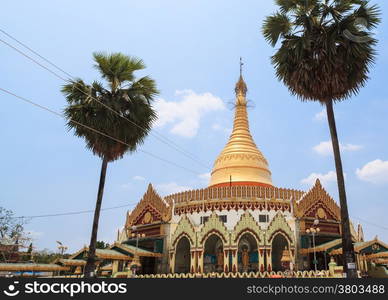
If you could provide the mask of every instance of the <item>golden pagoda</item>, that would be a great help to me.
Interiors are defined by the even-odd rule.
[[[216,160],[211,175],[210,186],[250,185],[263,186],[273,186],[272,182],[271,175],[267,161],[261,152],[257,147],[251,135],[249,128],[249,124],[247,110],[247,101],[246,99],[247,87],[240,70],[240,77],[236,84],[235,89],[236,98],[235,103],[235,112],[233,129],[228,142]]]
[[[217,158],[212,169],[210,184],[204,188],[179,192],[161,197],[150,183],[143,197],[132,211],[127,214],[124,228],[119,235],[115,244],[125,248],[136,249],[142,266],[135,274],[145,276],[180,278],[213,276],[217,272],[217,277],[244,276],[242,272],[254,278],[269,276],[274,277],[270,272],[287,272],[277,276],[295,276],[289,270],[307,271],[315,269],[313,262],[314,252],[320,264],[321,271],[327,269],[328,253],[334,256],[341,242],[341,224],[340,207],[317,180],[314,186],[308,191],[277,187],[273,185],[267,161],[256,145],[249,130],[247,107],[247,86],[242,76],[240,59],[240,75],[235,87],[236,94],[233,130],[226,145]],[[318,247],[311,247],[311,234],[308,230],[318,218],[321,231],[313,237]],[[352,235],[355,241],[362,241],[362,230],[352,230]],[[371,253],[370,244],[363,243],[365,256]],[[380,244],[380,251],[388,252],[388,245]],[[116,270],[119,275],[123,264],[116,263]],[[137,240],[138,235],[146,237]]]

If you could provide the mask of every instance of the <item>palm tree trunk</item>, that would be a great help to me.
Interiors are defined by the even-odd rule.
[[[355,259],[354,248],[351,235],[348,209],[346,196],[345,185],[340,150],[333,108],[333,101],[327,101],[326,106],[327,114],[331,137],[334,155],[337,178],[340,205],[341,219],[342,243],[344,271],[347,275],[348,278],[357,278],[357,272],[355,266]]]
[[[96,256],[95,256],[97,236],[99,220],[101,207],[103,196],[105,181],[107,167],[108,161],[106,158],[103,158],[102,163],[100,177],[98,192],[95,209],[91,237],[87,260],[84,270],[84,277],[87,278],[93,277],[95,268]]]

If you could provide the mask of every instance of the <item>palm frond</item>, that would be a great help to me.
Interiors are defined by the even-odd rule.
[[[276,4],[279,6],[280,10],[281,13],[285,14],[296,8],[296,1],[290,0],[276,0]]]
[[[110,161],[121,158],[127,151],[135,151],[148,135],[157,116],[151,104],[158,92],[155,82],[148,76],[136,79],[133,72],[145,68],[142,60],[125,56],[119,53],[108,55],[101,53],[94,53],[97,68],[107,81],[110,89],[105,88],[101,82],[95,81],[89,86],[80,79],[75,79],[61,89],[66,98],[69,105],[64,109],[64,114],[68,120],[67,126],[70,130],[74,130],[75,135],[84,139],[87,147],[95,154]],[[122,141],[127,144],[120,143],[86,128],[78,124],[86,125],[114,138]],[[125,82],[130,88],[120,87]]]
[[[358,25],[364,26],[369,30],[370,30],[377,27],[377,26],[381,21],[381,17],[380,19],[381,12],[378,6],[376,5],[369,7],[366,5],[361,5],[353,14],[356,19],[355,21],[357,26]]]
[[[266,18],[263,25],[262,31],[264,36],[267,41],[271,43],[272,46],[275,46],[280,37],[289,34],[291,30],[291,25],[292,25],[289,18],[286,14],[281,13],[277,13],[273,15]]]
[[[134,57],[126,56],[120,53],[107,54],[103,52],[97,52],[93,54],[96,63],[95,67],[100,73],[102,77],[107,80],[111,88],[114,90],[118,88],[127,81],[134,81],[134,72],[145,68],[145,64],[141,59]]]
[[[283,1],[277,1],[280,7],[280,12],[266,18],[263,24],[263,34],[267,41],[273,46],[280,40],[281,46],[272,57],[271,61],[275,69],[278,79],[286,85],[292,94],[296,95],[302,100],[308,100],[324,102],[329,101],[341,101],[359,92],[360,88],[364,86],[368,78],[369,71],[375,60],[376,54],[375,46],[377,42],[370,30],[376,27],[380,22],[380,9],[375,5],[369,6],[369,0],[325,0],[309,1],[302,5],[301,1],[293,0],[289,2]],[[364,24],[359,24],[359,20],[365,20]],[[284,19],[287,18],[287,27]]]

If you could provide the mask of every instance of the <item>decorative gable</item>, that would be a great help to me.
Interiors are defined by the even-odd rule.
[[[147,191],[141,200],[137,205],[133,211],[127,216],[126,225],[127,228],[136,225],[157,223],[158,222],[168,222],[171,218],[172,209],[157,193],[151,184],[149,184]]]
[[[229,245],[229,233],[223,222],[221,222],[218,215],[214,212],[213,212],[209,218],[205,223],[202,229],[198,234],[198,247],[202,247],[204,244],[206,240],[210,235],[215,234],[219,236],[223,242],[224,246]]]
[[[325,220],[331,220],[340,221],[340,208],[330,195],[326,191],[322,186],[318,178],[315,184],[310,191],[305,194],[299,202],[293,201],[294,211],[295,217],[300,218],[311,218]]]
[[[294,235],[292,230],[288,223],[284,217],[279,211],[271,221],[266,232],[267,244],[270,244],[277,233],[281,233],[282,234],[287,238],[290,243],[290,247],[294,245]]]
[[[241,217],[240,219],[235,226],[234,229],[231,234],[231,244],[236,245],[237,245],[240,238],[244,233],[249,232],[255,236],[258,245],[262,243],[264,234],[260,227],[254,218],[249,212],[250,211],[246,211]]]
[[[176,229],[173,234],[171,238],[172,247],[176,248],[175,247],[177,243],[180,239],[182,236],[186,236],[188,239],[192,248],[196,246],[196,233],[194,227],[186,215],[184,215],[179,222]]]

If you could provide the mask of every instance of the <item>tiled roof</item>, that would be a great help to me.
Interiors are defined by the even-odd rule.
[[[330,249],[338,246],[341,245],[342,241],[341,239],[336,239],[329,242],[319,245],[314,248],[313,247],[305,249],[301,249],[300,252],[302,254],[306,254],[316,252],[321,252],[326,251]]]
[[[372,254],[367,256],[368,259],[383,258],[388,258],[388,250],[387,252],[383,252]]]
[[[142,249],[131,245],[115,243],[111,248],[112,248],[116,247],[129,253],[133,255],[135,255],[143,257],[162,257],[162,255],[161,253],[157,253]]]
[[[60,259],[56,262],[62,264],[66,266],[82,266],[86,264],[86,261],[81,259]]]
[[[388,249],[388,245],[377,239],[375,239],[370,241],[364,242],[358,242],[354,243],[354,248],[355,252],[359,252],[368,247],[374,244],[378,244],[382,246],[387,249]],[[342,248],[340,248],[330,252],[330,255],[338,255],[342,254]]]
[[[58,266],[60,265],[54,264],[45,264],[25,263],[1,263],[0,266],[0,271],[68,271],[69,269],[68,267]]]
[[[97,258],[104,259],[120,260],[124,260],[127,261],[132,259],[133,258],[129,256],[115,250],[109,249],[96,249],[95,255],[96,253]],[[85,247],[84,248],[80,250],[71,256],[70,259],[75,259],[81,254],[88,251],[88,249],[89,248]]]

